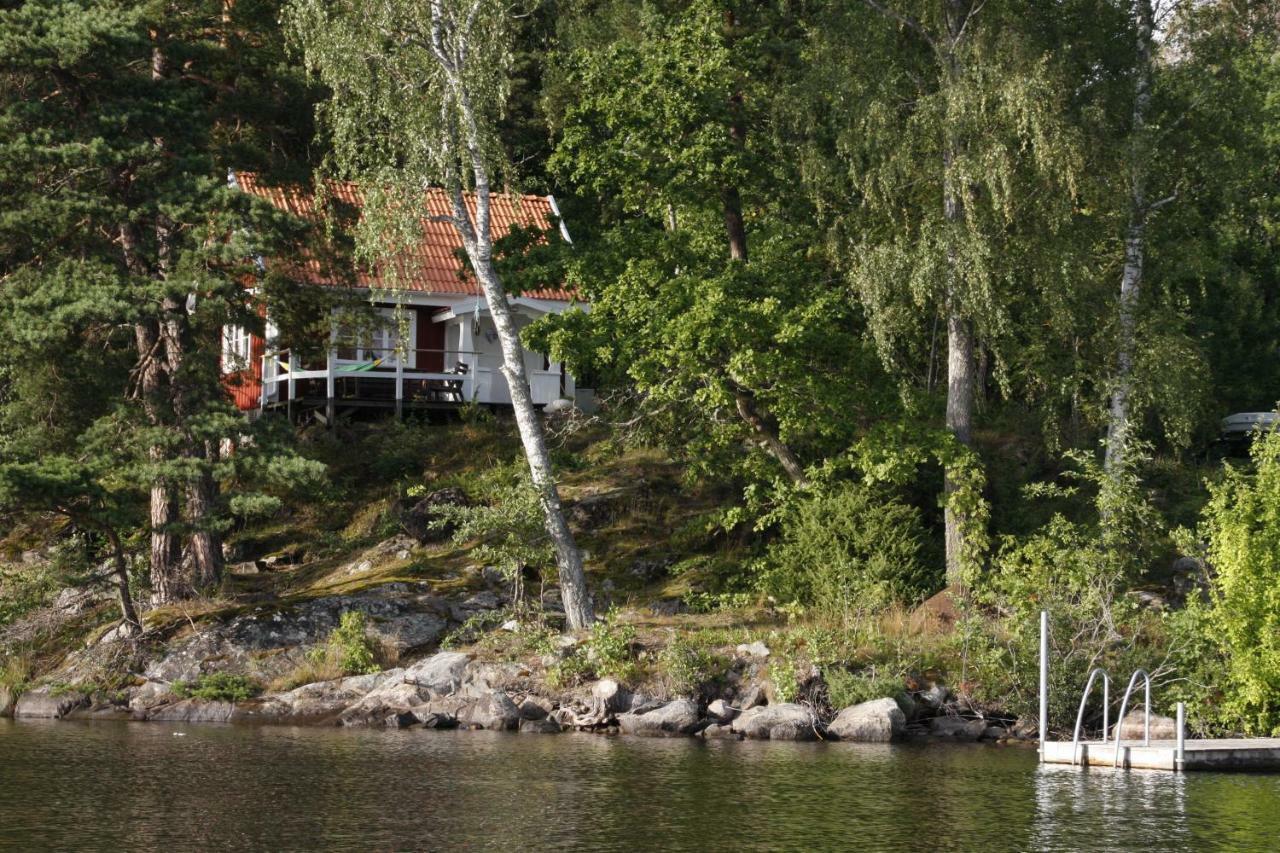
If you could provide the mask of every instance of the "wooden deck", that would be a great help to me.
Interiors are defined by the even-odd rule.
[[[1280,738],[1255,738],[1251,739],[1189,739],[1185,741],[1181,770],[1280,770]],[[1176,770],[1176,740],[1153,740],[1145,747],[1139,741],[1126,741],[1121,744],[1119,767],[1167,770]],[[1111,767],[1115,759],[1115,742],[1088,741],[1077,744],[1074,764]],[[1073,745],[1070,741],[1045,742],[1042,759],[1046,764],[1073,764]]]

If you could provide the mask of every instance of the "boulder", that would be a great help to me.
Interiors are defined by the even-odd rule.
[[[704,729],[701,734],[705,739],[728,739],[737,740],[741,739],[741,735],[735,733],[729,725],[717,724],[713,724]]]
[[[766,700],[764,685],[758,682],[753,682],[743,689],[740,693],[737,699],[737,707],[743,711],[763,705]]]
[[[470,706],[469,711],[459,716],[460,721],[489,730],[516,730],[520,723],[520,710],[505,692],[494,690],[486,698],[478,700]]]
[[[1003,726],[993,725],[989,725],[984,730],[980,739],[987,740],[1000,740],[1007,736],[1007,731]]]
[[[527,721],[546,719],[554,709],[554,704],[551,700],[533,695],[524,698],[518,705],[521,718]]]
[[[150,721],[175,722],[193,722],[200,723],[217,722],[221,723],[230,722],[234,715],[235,704],[231,702],[184,699],[149,711],[145,718]]]
[[[844,741],[885,743],[901,736],[906,724],[905,716],[895,700],[891,698],[882,698],[861,703],[841,710],[828,727],[828,732]]]
[[[618,716],[618,724],[621,731],[626,734],[655,737],[689,735],[696,731],[701,721],[697,704],[688,699],[677,699],[656,709],[641,713],[629,712]]]
[[[520,733],[559,733],[561,729],[560,725],[553,720],[549,719],[541,719],[535,720],[525,719],[520,722],[519,729]]]
[[[716,720],[720,723],[728,723],[736,717],[739,712],[722,699],[717,699],[710,703],[707,709],[708,715]]]
[[[1127,741],[1140,740],[1144,738],[1144,710],[1140,708],[1129,712],[1122,723],[1112,729],[1115,737],[1115,729],[1119,728],[1119,737]],[[1175,740],[1177,736],[1176,720],[1153,713],[1151,717],[1150,728],[1150,736],[1152,740]]]
[[[732,730],[749,738],[779,740],[816,740],[820,732],[820,723],[811,710],[798,704],[784,703],[775,705],[757,706],[743,711],[731,724]]]
[[[303,685],[285,693],[269,696],[259,700],[237,704],[232,719],[238,721],[257,720],[288,721],[303,723],[319,723],[335,721],[341,712],[359,701],[380,686],[402,681],[403,670],[396,669],[379,673],[355,676]],[[131,704],[139,703],[143,698],[136,694]]]
[[[466,671],[471,659],[468,655],[460,652],[440,652],[406,669],[404,673],[404,682],[419,686],[433,696],[449,696],[461,689],[466,675]]]
[[[11,715],[14,707],[14,698],[13,693],[10,688],[4,686],[0,686],[0,717],[7,717]]]
[[[429,729],[451,729],[457,727],[458,721],[456,717],[451,714],[433,711],[421,711],[416,714],[419,718],[424,728]]]
[[[73,690],[57,690],[47,687],[40,687],[22,694],[14,706],[13,713],[16,718],[34,718],[61,719],[76,710],[90,707],[90,699],[87,694]]]
[[[449,539],[455,530],[452,524],[437,524],[441,519],[439,508],[443,506],[470,506],[470,502],[466,494],[460,488],[452,487],[433,491],[408,508],[401,507],[398,513],[400,526],[406,534],[421,543],[443,542]]]
[[[343,710],[336,721],[343,726],[382,726],[391,715],[404,711],[411,711],[424,704],[429,697],[426,690],[415,684],[400,682],[380,686],[371,691],[356,703]]]
[[[942,716],[930,719],[930,734],[934,736],[973,741],[980,739],[987,727],[987,721],[979,719],[965,719],[960,717]]]
[[[738,655],[750,657],[767,657],[772,653],[766,644],[760,641],[756,641],[749,644],[740,644],[735,648]]]

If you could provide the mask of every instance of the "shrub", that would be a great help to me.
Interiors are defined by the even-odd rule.
[[[368,634],[365,615],[359,611],[347,611],[341,615],[339,625],[329,636],[325,653],[337,660],[339,668],[347,675],[366,674],[376,672],[381,668],[376,658],[377,646]]]
[[[728,662],[724,656],[684,638],[677,638],[659,654],[659,663],[673,693],[682,696],[692,696],[702,685],[720,678],[728,668]]]
[[[176,681],[171,686],[171,693],[180,698],[194,698],[215,701],[239,702],[252,698],[261,692],[261,686],[245,676],[226,673],[212,673],[200,676],[195,682]]]
[[[919,558],[923,533],[919,511],[892,498],[879,489],[859,484],[843,483],[805,499],[783,520],[780,540],[769,549],[761,582],[763,591],[784,603],[798,602],[840,616],[882,607],[894,601],[917,599],[934,588],[939,581],[938,572],[927,569]]]
[[[873,670],[866,673],[857,673],[841,668],[828,668],[822,672],[827,687],[828,699],[831,708],[837,711],[847,707],[871,700],[888,697],[897,699],[904,691],[904,682],[902,678],[877,673]]]
[[[293,670],[272,683],[273,690],[283,691],[314,682],[332,680],[347,676],[374,673],[382,669],[379,645],[368,633],[365,615],[359,611],[347,611],[342,614],[338,625],[330,634],[325,644],[311,649],[300,664]]]
[[[1228,467],[1221,482],[1211,488],[1211,499],[1204,511],[1203,533],[1208,542],[1208,558],[1216,573],[1211,586],[1211,602],[1208,615],[1202,624],[1219,642],[1228,664],[1223,676],[1224,714],[1237,719],[1248,734],[1280,734],[1280,435],[1273,433],[1255,439],[1251,452],[1255,471],[1250,473]]]

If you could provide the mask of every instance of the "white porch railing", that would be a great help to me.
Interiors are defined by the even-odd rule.
[[[311,381],[323,384],[323,393],[307,393],[302,395],[310,399],[322,398],[329,401],[393,402],[399,410],[406,401],[500,404],[510,404],[511,399],[505,378],[499,370],[478,366],[480,354],[473,351],[437,349],[419,349],[407,354],[365,347],[359,350],[363,360],[338,357],[338,351],[330,351],[323,368],[304,369],[295,363],[289,349],[262,356],[261,408],[287,400],[290,404],[299,398],[299,384]],[[529,374],[530,390],[535,405],[545,405],[561,397],[564,378],[558,370],[530,370]],[[419,364],[432,360],[444,366],[442,370],[424,370],[404,365],[407,360]],[[352,379],[362,387],[355,394],[343,394],[340,383]]]

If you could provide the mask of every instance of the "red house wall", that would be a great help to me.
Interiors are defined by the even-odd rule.
[[[238,409],[245,411],[258,408],[261,402],[262,378],[262,357],[265,351],[264,340],[257,336],[251,336],[251,357],[248,366],[245,370],[223,374],[223,385]]]

